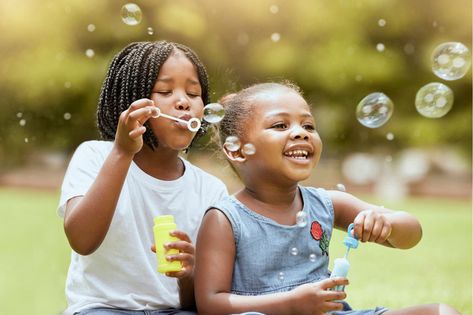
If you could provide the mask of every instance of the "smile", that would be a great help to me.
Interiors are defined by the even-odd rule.
[[[309,154],[309,152],[305,150],[292,150],[284,153],[285,156],[293,158],[300,160],[305,160],[308,158]]]

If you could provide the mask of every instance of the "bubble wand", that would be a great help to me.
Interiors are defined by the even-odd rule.
[[[194,132],[198,131],[201,125],[201,121],[197,118],[192,118],[187,121],[179,118],[162,113],[160,109],[156,107],[152,110],[156,113],[151,116],[154,118],[162,117],[173,120],[179,122],[180,122],[186,125],[189,131]]]

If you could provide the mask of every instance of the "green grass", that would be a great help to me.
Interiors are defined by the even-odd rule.
[[[387,248],[372,244],[361,244],[359,248],[350,253],[351,268],[349,276],[351,283],[347,289],[350,303],[357,308],[366,308],[378,305],[396,308],[425,303],[438,302],[448,303],[461,311],[463,315],[472,315],[472,248],[471,203],[467,201],[459,201],[428,199],[413,199],[402,203],[388,206],[409,211],[418,217],[423,224],[424,236],[420,244],[413,249],[407,251]],[[0,192],[0,213],[2,220],[0,232],[0,250],[1,254],[0,273],[0,314],[30,314],[45,315],[58,314],[65,308],[64,283],[69,261],[70,250],[63,232],[62,221],[56,214],[56,209],[58,197],[57,193],[7,189],[3,188]],[[331,244],[331,259],[340,257],[345,253],[341,240],[345,234],[336,232]]]

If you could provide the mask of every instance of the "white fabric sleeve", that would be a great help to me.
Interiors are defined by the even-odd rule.
[[[95,141],[89,141],[81,144],[74,153],[67,169],[62,185],[60,198],[57,213],[60,217],[64,217],[66,205],[67,201],[74,197],[82,196],[86,193],[93,183],[99,172],[103,164],[105,158],[104,153],[99,150],[100,143]]]

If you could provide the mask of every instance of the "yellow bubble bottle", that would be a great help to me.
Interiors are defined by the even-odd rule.
[[[183,268],[181,262],[177,261],[171,262],[165,259],[166,255],[172,255],[180,252],[176,249],[172,249],[165,251],[164,244],[171,242],[178,241],[179,239],[170,235],[169,233],[174,230],[176,230],[176,225],[174,221],[174,217],[171,215],[162,215],[154,218],[154,225],[153,229],[154,233],[156,250],[157,262],[157,271],[163,274],[167,272],[179,271]]]

